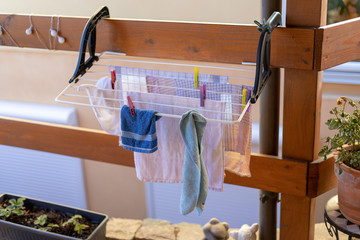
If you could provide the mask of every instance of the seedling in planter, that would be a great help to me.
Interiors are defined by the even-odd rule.
[[[9,202],[11,205],[9,205],[13,208],[17,209],[21,209],[23,207],[24,203],[24,201],[27,199],[23,198],[18,198],[17,200],[13,199],[10,199]]]
[[[78,223],[80,224],[75,224],[74,230],[79,234],[81,234],[83,230],[87,228],[88,226],[84,224],[82,224]]]
[[[6,208],[0,207],[0,217],[3,217],[8,218],[11,214],[12,213],[10,209],[8,208]]]
[[[49,231],[53,228],[57,228],[60,226],[57,224],[51,224],[51,223],[46,226],[48,227],[43,227],[38,229],[44,231]]]
[[[44,226],[47,220],[47,215],[45,214],[41,215],[34,221],[35,226],[36,225]]]
[[[63,228],[64,227],[69,224],[73,224],[74,226],[74,231],[75,231],[79,234],[81,234],[83,230],[87,228],[88,226],[84,224],[79,223],[78,219],[81,219],[82,217],[81,215],[77,214],[75,215],[62,224]]]
[[[46,223],[47,219],[47,215],[45,214],[41,215],[34,221],[35,226],[36,225],[44,226]],[[60,225],[56,224],[49,223],[46,227],[42,227],[38,229],[44,231],[48,231],[52,229],[52,228],[59,227],[59,226]]]
[[[0,217],[4,217],[7,218],[13,213],[19,215],[23,215],[24,213],[24,202],[25,198],[18,198],[17,200],[13,199],[10,199],[9,201],[10,205],[5,208],[1,207],[0,208]]]

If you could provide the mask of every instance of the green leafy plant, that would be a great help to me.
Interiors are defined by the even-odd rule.
[[[360,151],[358,151],[357,145],[360,139],[360,110],[359,108],[360,102],[356,102],[346,97],[342,97],[337,100],[337,107],[334,107],[329,113],[335,116],[327,120],[326,124],[330,130],[335,130],[336,134],[331,137],[327,137],[326,141],[326,145],[320,150],[319,155],[323,157],[325,161],[327,159],[327,155],[336,150],[336,162],[343,163],[349,167],[360,171]],[[348,105],[350,108],[350,112],[346,112],[345,110]],[[339,167],[339,173],[341,174],[342,171]]]
[[[43,226],[45,225],[47,220],[47,215],[45,214],[43,214],[39,216],[34,222],[35,225]],[[53,228],[59,227],[59,225],[57,224],[48,223],[46,227],[40,227],[39,230],[46,231],[48,231],[52,229]]]
[[[57,228],[60,226],[57,224],[53,224],[49,223],[46,227],[42,227],[38,229],[44,231],[49,231],[53,228]]]
[[[9,200],[10,206],[9,204],[6,208],[0,207],[0,217],[3,217],[8,218],[11,214],[22,215],[24,214],[24,201],[27,199],[23,198],[20,198],[16,199],[11,199]]]
[[[328,0],[327,19],[327,23],[329,24],[342,21],[356,17],[360,16],[360,0]]]
[[[45,214],[43,214],[39,216],[34,222],[35,226],[36,225],[44,226],[47,220],[47,215]]]
[[[81,219],[82,217],[81,215],[77,214],[73,216],[61,225],[64,227],[69,224],[75,225],[74,226],[74,231],[75,231],[79,234],[81,234],[83,230],[87,228],[88,226],[84,224],[81,224],[78,219]]]

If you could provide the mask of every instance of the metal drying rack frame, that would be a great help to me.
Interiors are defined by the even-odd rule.
[[[96,46],[96,26],[101,19],[108,18],[110,17],[108,8],[104,6],[97,11],[88,21],[84,29],[81,40],[77,66],[73,75],[69,81],[69,85],[56,97],[55,101],[63,103],[67,103],[85,106],[104,108],[116,110],[120,110],[120,109],[109,107],[61,100],[60,98],[65,95],[67,90],[75,85],[88,70],[94,66],[94,62],[97,62],[104,54],[125,55],[124,53],[104,52],[97,55],[95,54]],[[244,106],[238,119],[234,121],[213,119],[206,119],[209,121],[230,124],[238,123],[242,120],[250,105],[256,103],[271,73],[270,68],[270,53],[271,33],[273,29],[281,24],[281,16],[279,12],[274,12],[266,22],[264,19],[262,23],[255,21],[258,26],[258,30],[261,32],[257,52],[255,76],[253,89],[249,100]],[[156,113],[160,116],[178,118],[182,117],[179,115],[160,113]],[[170,63],[173,64],[188,66],[210,67],[206,65],[199,65]],[[88,48],[89,56],[87,60],[85,60],[86,48]],[[161,62],[156,62],[157,64],[161,64]],[[116,99],[107,99],[111,101]],[[117,99],[119,101],[123,101],[125,100]],[[137,62],[141,62],[141,60],[137,60]]]

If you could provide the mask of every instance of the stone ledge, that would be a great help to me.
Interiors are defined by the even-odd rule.
[[[119,218],[111,218],[108,222],[106,228],[106,239],[109,240],[202,240],[204,237],[202,226],[198,224],[182,223],[171,225],[171,223],[165,220],[151,219],[138,220]],[[315,225],[315,240],[334,240],[328,233],[324,224],[325,223],[319,223]],[[346,240],[348,239],[346,235],[339,232],[339,240]],[[278,233],[278,238],[279,240],[279,231]]]

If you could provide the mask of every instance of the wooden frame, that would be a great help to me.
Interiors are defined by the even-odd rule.
[[[275,29],[272,35],[272,47],[271,62],[272,66],[285,68],[284,105],[284,137],[282,158],[252,153],[251,162],[252,178],[243,178],[227,172],[225,182],[233,184],[257,188],[281,193],[280,239],[314,239],[314,215],[315,197],[335,187],[336,181],[333,171],[333,158],[323,161],[317,160],[317,153],[319,142],[319,125],[321,101],[322,74],[320,71],[344,62],[360,58],[360,18],[325,27],[326,0],[307,0],[301,1],[287,0],[287,24],[292,27]],[[125,52],[129,55],[136,56],[204,61],[228,63],[254,62],[259,34],[255,26],[207,24],[195,23],[122,20],[102,20],[98,27],[98,44],[97,51],[107,50]],[[117,138],[100,131],[27,121],[1,117],[0,122],[0,144],[10,145],[75,156],[109,163],[133,166],[132,154],[117,147]],[[16,40],[18,45],[25,47],[44,48],[35,36],[29,37],[24,34],[24,29],[28,28],[28,15],[9,15],[1,14],[0,20]],[[61,23],[64,30],[60,33],[68,39],[65,45],[57,46],[57,49],[78,51],[81,33],[87,19],[61,17]],[[32,16],[33,21],[43,38],[47,37],[50,16]],[[0,45],[14,45],[4,33],[0,38]]]

